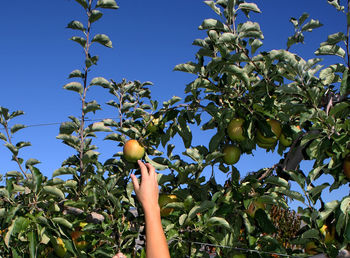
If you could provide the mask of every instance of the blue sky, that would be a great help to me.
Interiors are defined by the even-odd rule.
[[[72,70],[81,68],[83,57],[81,46],[69,40],[76,32],[65,28],[70,21],[77,19],[83,21],[83,9],[73,0],[48,1],[44,0],[29,1],[21,0],[3,1],[0,22],[2,34],[0,38],[1,74],[1,83],[0,105],[13,110],[22,109],[26,114],[14,122],[30,125],[52,123],[66,121],[69,115],[79,115],[79,100],[76,95],[62,89],[63,85],[69,82],[67,76]],[[90,77],[101,76],[119,81],[123,78],[130,80],[151,81],[155,84],[152,91],[152,96],[160,102],[167,100],[174,95],[184,97],[184,86],[195,78],[191,75],[173,71],[174,65],[193,60],[197,48],[191,44],[195,38],[205,38],[205,33],[196,29],[205,18],[216,18],[215,13],[201,0],[179,0],[173,1],[145,0],[118,0],[120,9],[116,11],[104,10],[104,16],[93,29],[93,33],[107,33],[113,42],[114,49],[104,48],[96,45],[91,52],[100,56],[100,60]],[[291,1],[269,0],[256,2],[263,13],[251,15],[253,21],[259,22],[265,37],[264,44],[261,50],[285,49],[287,37],[293,34],[293,27],[289,20],[291,16],[297,18],[304,12],[309,13],[311,18],[319,20],[325,25],[311,33],[305,33],[305,44],[290,48],[305,58],[312,58],[320,42],[325,41],[329,34],[346,30],[346,17],[338,12],[324,0],[295,0]],[[58,133],[59,125],[28,127],[17,134],[16,141],[25,140],[31,141],[33,146],[23,150],[23,158],[38,158],[43,163],[38,166],[45,175],[50,177],[52,173],[72,151],[55,138]],[[237,166],[242,174],[275,164],[280,158],[276,155],[266,154],[264,150],[258,149],[253,156],[243,155]],[[5,147],[0,147],[0,173],[3,174],[7,171],[17,169],[15,163],[10,161],[11,156]],[[101,145],[102,161],[119,150],[114,142],[106,142]],[[103,89],[95,89],[90,92],[90,99],[96,99],[101,105],[111,99]],[[104,111],[97,113],[95,118],[116,116],[115,111],[104,105]],[[194,138],[194,146],[210,141],[206,134],[199,132]],[[340,61],[333,59],[326,59],[325,64]],[[335,194],[327,197],[329,200],[337,198]],[[219,175],[219,180],[224,180],[227,175]]]

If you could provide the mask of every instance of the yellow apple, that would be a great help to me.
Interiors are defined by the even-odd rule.
[[[125,144],[123,148],[123,152],[124,158],[129,162],[135,163],[136,161],[142,159],[145,153],[145,148],[139,144],[140,143],[136,140],[132,139],[133,140],[128,140]]]
[[[158,200],[160,208],[160,212],[161,216],[167,216],[171,214],[174,210],[173,208],[165,208],[163,207],[169,203],[175,202],[179,201],[178,200],[177,196],[173,194],[160,194]]]

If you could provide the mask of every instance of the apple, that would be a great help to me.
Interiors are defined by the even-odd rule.
[[[240,142],[244,140],[245,140],[245,136],[243,134],[243,128],[242,126],[244,122],[244,119],[240,118],[233,118],[235,119],[231,120],[227,128],[227,132],[229,137],[232,141],[236,141]]]
[[[285,134],[283,133],[281,133],[279,140],[282,145],[286,147],[288,147],[292,145],[292,141],[293,142],[291,137],[285,136]]]
[[[306,243],[305,247],[305,251],[306,253],[311,255],[315,255],[319,253],[317,250],[317,247],[315,243],[311,241],[311,242]]]
[[[265,143],[261,142],[257,137],[256,141],[257,145],[261,148],[268,149],[273,149],[275,147],[276,143],[277,142],[271,143]]]
[[[223,155],[224,153],[223,159],[226,164],[231,165],[237,163],[239,160],[240,159],[241,151],[238,147],[231,145],[226,145],[223,150]]]
[[[321,234],[324,236],[324,243],[327,244],[328,244],[333,242],[335,238],[335,227],[333,226],[323,225],[320,229]]]
[[[55,254],[59,257],[63,257],[65,256],[67,252],[67,248],[66,248],[64,243],[62,239],[59,237],[58,236],[55,240],[55,241],[54,245],[53,243],[54,249]]]
[[[255,217],[255,214],[258,209],[263,209],[264,211],[266,207],[265,204],[259,201],[253,201],[248,207],[246,211],[248,214],[249,215],[253,218]]]
[[[349,155],[344,159],[343,166],[343,172],[348,179],[350,180],[350,155]]]
[[[160,212],[161,216],[167,216],[171,214],[174,210],[173,208],[162,208],[169,203],[176,202],[178,201],[178,199],[176,195],[172,194],[160,194],[159,197],[158,201],[160,208]]]
[[[256,135],[258,141],[259,139],[260,143],[269,144],[277,143],[276,142],[277,140],[280,136],[282,132],[282,128],[280,122],[276,120],[272,119],[267,119],[266,122],[270,125],[272,133],[276,136],[271,137],[267,137],[262,134],[260,130],[257,130],[257,134]]]
[[[123,154],[125,159],[129,162],[135,162],[138,160],[142,159],[145,153],[145,150],[143,146],[141,146],[137,140],[131,139],[126,142],[123,148]]]

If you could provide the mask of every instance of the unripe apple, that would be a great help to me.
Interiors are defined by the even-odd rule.
[[[349,155],[344,159],[343,166],[343,172],[346,177],[350,180],[350,155]]]
[[[281,133],[279,140],[282,145],[286,147],[288,147],[292,145],[292,141],[293,142],[291,137],[284,136],[286,135],[283,133]]]
[[[223,150],[223,155],[224,153],[223,159],[226,164],[231,165],[237,163],[239,160],[240,159],[241,151],[238,147],[231,145],[226,145]]]
[[[242,126],[244,122],[244,119],[240,118],[233,118],[235,119],[231,120],[227,128],[227,132],[229,137],[232,141],[236,141],[240,142],[244,140],[245,140],[245,136],[243,134],[243,128]]]
[[[64,242],[63,241],[60,237],[59,237],[55,239],[55,243],[53,243],[54,249],[55,254],[59,257],[64,257],[66,255],[67,249],[65,246]]]
[[[128,140],[125,144],[123,148],[123,154],[125,159],[129,162],[135,162],[138,160],[142,159],[145,153],[145,150],[143,146],[141,146],[137,140],[131,139],[133,140]]]
[[[257,130],[257,134],[256,136],[257,138],[261,143],[268,144],[276,143],[282,132],[282,130],[280,122],[276,120],[272,119],[267,119],[266,122],[270,125],[271,129],[271,130],[274,135],[273,137],[267,137],[262,134],[260,130]]]
[[[334,241],[335,237],[335,230],[336,230],[335,226],[332,225],[332,226],[323,225],[320,229],[320,231],[324,237],[324,240],[325,244],[332,243]]]
[[[248,214],[249,215],[253,218],[255,217],[255,214],[258,209],[263,209],[264,211],[266,207],[265,204],[259,201],[253,201],[248,207],[246,211]]]
[[[161,216],[167,216],[173,212],[175,210],[172,208],[162,208],[169,203],[176,202],[178,201],[178,199],[176,195],[172,194],[160,194],[159,197],[158,201],[160,208],[160,212]]]

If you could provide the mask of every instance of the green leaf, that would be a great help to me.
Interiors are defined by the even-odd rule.
[[[72,227],[73,229],[73,226],[69,221],[64,218],[60,217],[54,217],[56,218],[52,218],[52,221],[56,223],[71,229]]]
[[[304,238],[311,238],[318,239],[319,237],[319,231],[316,229],[311,229],[307,230],[307,231],[303,233],[301,237]]]
[[[315,52],[316,55],[334,55],[339,56],[343,58],[345,57],[345,51],[340,47],[336,45],[324,45],[319,47]]]
[[[207,222],[207,224],[209,227],[214,226],[220,226],[227,229],[227,230],[231,231],[232,229],[232,228],[228,222],[224,218],[218,217],[211,217]]]
[[[61,190],[56,187],[52,186],[44,186],[43,189],[44,192],[52,195],[57,197],[61,199],[64,199],[65,198],[64,194]]]
[[[21,124],[16,124],[12,126],[11,129],[11,133],[13,134],[18,131],[26,127],[25,125]]]
[[[54,171],[52,177],[54,177],[62,175],[75,175],[76,173],[76,169],[72,167],[62,167]]]
[[[86,114],[93,111],[94,115],[97,110],[101,110],[101,106],[94,100],[93,101],[86,103],[85,107],[84,108],[84,113]]]
[[[87,130],[90,132],[112,132],[112,129],[110,127],[106,126],[105,126],[103,122],[95,122],[86,129]]]
[[[190,62],[183,64],[179,64],[175,66],[174,71],[180,71],[189,73],[196,74],[200,71],[200,67],[196,64],[192,62]]]
[[[74,77],[84,78],[84,74],[79,70],[77,69],[73,71],[69,74],[68,78],[76,78]]]
[[[155,167],[156,170],[163,170],[168,169],[168,166],[166,165],[161,164],[156,162],[153,160],[146,154],[145,157],[146,162],[150,163],[151,165]]]
[[[191,220],[195,217],[197,213],[201,213],[204,212],[209,209],[214,207],[215,205],[215,203],[211,201],[205,200],[199,205],[194,206],[189,212],[187,217],[186,221],[190,221]]]
[[[341,102],[332,107],[329,113],[329,117],[330,116],[338,115],[336,114],[344,111],[350,110],[350,103],[345,102]]]
[[[60,126],[59,133],[62,134],[67,134],[69,135],[73,133],[74,131],[79,129],[79,127],[73,122],[62,122]]]
[[[328,0],[327,2],[334,7],[339,11],[340,11],[344,10],[344,6],[339,5],[339,0]]]
[[[234,75],[238,78],[243,81],[244,84],[248,86],[249,84],[249,77],[245,70],[243,68],[239,67],[236,65],[227,65],[224,69],[224,71]]]
[[[188,125],[183,117],[184,116],[179,116],[178,121],[179,122],[178,131],[179,134],[182,138],[184,143],[184,147],[187,148],[189,148],[191,144],[192,140],[192,134],[190,129]]]
[[[7,143],[3,145],[6,146],[16,157],[18,153],[18,148],[17,148],[11,144],[10,143]]]
[[[90,23],[92,23],[98,21],[103,15],[103,13],[97,10],[93,10],[92,9],[91,14],[89,18]]]
[[[339,201],[335,200],[330,202],[329,202],[325,204],[324,209],[324,210],[319,213],[321,214],[319,214],[322,221],[325,221],[332,212],[336,210],[339,206]]]
[[[82,94],[84,89],[83,88],[82,84],[78,82],[71,82],[63,86],[64,89],[76,92],[80,94]]]
[[[225,132],[222,130],[218,130],[218,131],[211,139],[209,143],[209,151],[212,152],[213,152],[218,149],[218,147],[222,140],[225,136]]]
[[[38,160],[33,158],[31,158],[27,160],[25,164],[25,166],[28,170],[29,166],[33,166],[37,164],[42,163]]]
[[[320,23],[319,20],[317,20],[311,19],[309,22],[304,25],[301,29],[301,31],[307,31],[311,32],[314,29],[322,26],[324,25]]]
[[[37,236],[36,231],[31,231],[28,233],[29,247],[30,257],[33,258],[37,257],[36,254],[38,245],[37,244]]]
[[[74,0],[81,5],[85,10],[86,8],[87,10],[88,6],[85,0]]]
[[[257,222],[257,223],[262,230],[266,233],[272,234],[273,233],[277,230],[271,221],[268,217],[266,213],[263,209],[259,209],[255,212],[255,216],[254,216]]]
[[[339,32],[337,33],[336,33],[329,35],[326,42],[321,43],[321,46],[328,45],[334,45],[345,40],[346,38],[344,34],[345,33]]]
[[[240,4],[239,4],[238,8],[243,10],[252,11],[257,13],[261,13],[261,11],[255,3],[242,3]]]
[[[14,219],[9,227],[8,226],[7,232],[4,238],[4,242],[7,247],[10,248],[10,239],[16,222],[16,219]]]
[[[83,24],[79,21],[76,20],[72,21],[67,25],[67,29],[68,28],[75,30],[79,30],[83,31],[87,30],[85,29]]]
[[[119,8],[116,2],[114,1],[116,0],[98,0],[96,7],[108,9],[117,9]]]
[[[109,48],[110,48],[114,47],[112,46],[112,42],[107,35],[103,34],[98,34],[93,37],[92,42],[96,42],[100,44]]]
[[[330,185],[329,183],[324,183],[321,185],[317,185],[319,186],[314,187],[310,190],[308,190],[309,193],[316,203],[316,197],[318,197],[321,193],[322,191]]]
[[[213,1],[204,1],[204,3],[208,5],[216,14],[221,15],[221,14],[220,7],[219,9]]]
[[[90,85],[97,85],[107,89],[110,89],[111,87],[110,82],[106,79],[102,77],[96,77],[91,80]]]
[[[349,75],[348,68],[346,68],[343,74],[343,77],[341,82],[340,91],[340,95],[343,96],[347,95],[350,91],[350,80]]]
[[[267,183],[277,185],[283,187],[289,188],[290,187],[288,181],[282,178],[275,176],[270,176],[272,177],[268,177],[265,181],[265,183]]]
[[[250,43],[251,49],[251,53],[254,54],[258,48],[262,46],[263,44],[259,39],[255,39]]]
[[[2,133],[0,131],[0,139],[4,141],[7,141],[7,137]]]
[[[85,39],[82,37],[81,37],[74,36],[69,39],[71,40],[78,43],[79,44],[84,48],[86,47],[86,39]]]
[[[221,22],[217,20],[213,19],[205,19],[199,27],[200,30],[213,30],[226,31],[226,32],[230,31],[229,27]]]
[[[340,210],[345,214],[347,214],[350,210],[350,197],[347,197],[343,199],[340,205]]]

